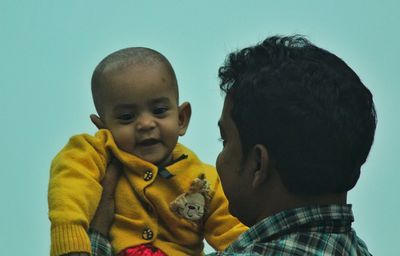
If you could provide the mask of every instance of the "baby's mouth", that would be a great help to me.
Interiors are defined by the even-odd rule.
[[[139,143],[140,146],[151,146],[156,144],[160,142],[159,140],[155,139],[147,139],[143,140],[140,142]]]

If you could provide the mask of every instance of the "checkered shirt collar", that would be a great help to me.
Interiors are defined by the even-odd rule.
[[[332,232],[337,233],[348,232],[351,228],[351,224],[354,220],[352,210],[352,206],[348,204],[349,205],[333,205],[311,206],[304,207],[287,210],[266,218],[257,223],[244,233],[233,243],[227,248],[226,252],[240,251],[241,249],[246,248],[250,244],[254,244],[260,242],[267,242],[272,240],[276,237],[291,233],[296,230],[299,231],[303,230],[323,232]]]

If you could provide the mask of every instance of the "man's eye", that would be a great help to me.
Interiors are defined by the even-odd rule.
[[[153,111],[153,114],[157,115],[161,115],[167,112],[168,110],[168,108],[166,107],[158,107],[157,109],[156,107]]]
[[[134,118],[134,115],[132,114],[121,114],[123,115],[119,115],[118,118],[120,120],[124,121],[128,121]]]

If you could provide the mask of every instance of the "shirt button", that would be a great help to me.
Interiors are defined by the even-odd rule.
[[[151,170],[147,170],[144,175],[143,178],[145,181],[150,181],[153,177],[153,172]]]
[[[143,230],[142,234],[142,238],[146,240],[151,240],[153,237],[153,231],[149,228],[147,228]]]

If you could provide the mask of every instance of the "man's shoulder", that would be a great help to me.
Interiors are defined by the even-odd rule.
[[[364,255],[366,256],[371,255],[368,250],[364,242],[352,232],[349,234],[341,234],[327,233],[323,234],[316,232],[308,232],[304,233],[301,232],[284,235],[265,242],[260,241],[253,244],[250,244],[241,250],[235,250],[235,252],[228,252],[220,254],[214,254],[223,256],[228,255],[294,255],[298,256],[305,255]]]

